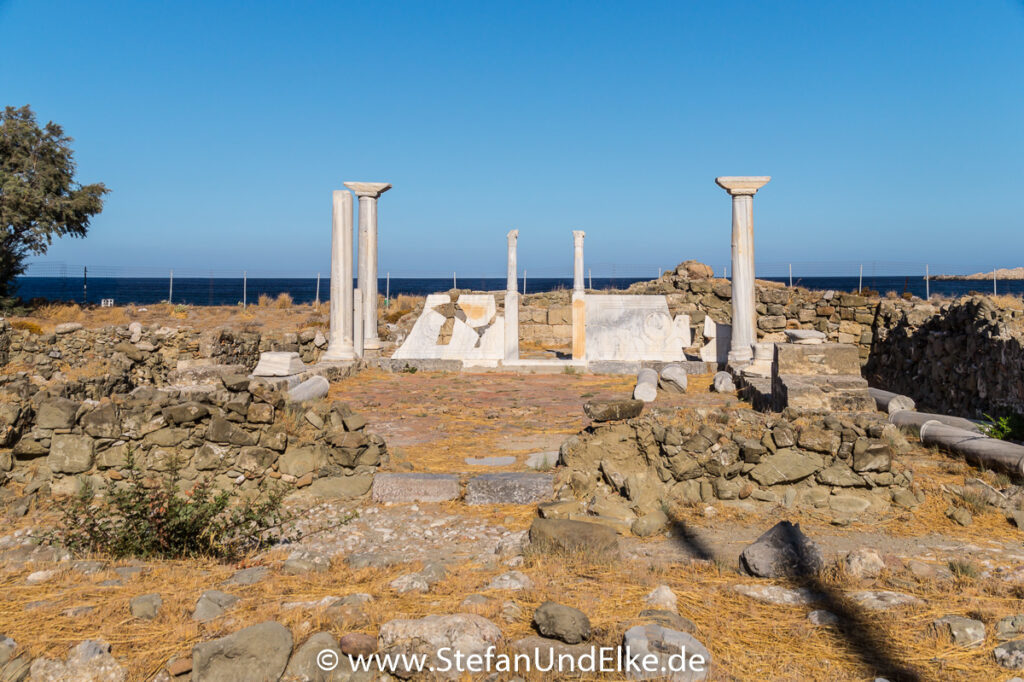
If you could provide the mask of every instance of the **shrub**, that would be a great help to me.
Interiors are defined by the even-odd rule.
[[[281,506],[286,489],[278,488],[259,498],[239,501],[234,491],[216,491],[207,479],[202,480],[189,493],[180,492],[180,474],[176,467],[167,473],[155,488],[147,487],[142,475],[129,452],[126,478],[122,483],[108,482],[103,498],[95,498],[91,485],[85,484],[80,493],[62,508],[63,522],[52,538],[75,553],[94,553],[119,558],[131,557],[176,559],[202,557],[232,561],[286,538],[281,527],[292,518]]]
[[[274,301],[274,307],[281,309],[286,309],[292,307],[293,303],[293,299],[290,294],[283,292],[278,295]]]
[[[40,335],[43,333],[41,327],[36,323],[26,320],[15,320],[11,322],[11,327],[14,329],[27,331],[33,335]]]
[[[269,307],[272,301],[271,297],[266,294],[260,294],[258,298],[257,305],[260,307]]]
[[[983,415],[987,423],[980,426],[981,431],[986,435],[992,438],[1002,440],[1019,440],[1024,439],[1024,417],[1018,414],[1014,414],[1004,415],[997,418],[987,414]]]

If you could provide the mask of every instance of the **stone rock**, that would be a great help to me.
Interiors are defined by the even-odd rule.
[[[658,660],[652,668],[641,671],[630,670],[627,675],[629,679],[660,679],[675,682],[694,682],[707,679],[710,672],[712,660],[710,653],[703,644],[690,634],[673,630],[654,624],[635,626],[627,630],[623,637],[623,647],[628,649],[631,656],[637,656],[642,662],[648,655],[653,656]]]
[[[827,454],[834,455],[838,452],[841,442],[840,434],[834,431],[815,426],[808,426],[800,431],[798,439],[798,444],[801,448]]]
[[[255,369],[252,374],[258,377],[278,377],[302,373],[306,368],[302,362],[298,352],[263,352]]]
[[[83,416],[80,421],[85,433],[96,438],[119,438],[122,432],[115,407],[111,402],[104,402]]]
[[[193,401],[167,407],[162,410],[163,415],[168,421],[174,424],[187,424],[199,421],[209,414],[209,409],[203,404]]]
[[[203,593],[197,602],[192,614],[192,619],[198,621],[204,621],[211,620],[218,617],[224,613],[226,609],[236,603],[239,599],[238,597],[218,590],[208,590]]]
[[[326,555],[307,551],[299,551],[292,554],[284,563],[281,569],[284,574],[291,575],[303,575],[311,573],[320,573],[328,571],[330,567],[330,557]]]
[[[617,532],[606,526],[589,522],[561,519],[538,519],[532,522],[529,533],[531,549],[549,553],[579,555],[598,560],[615,560],[619,555]]]
[[[52,472],[70,474],[81,473],[89,470],[92,466],[93,460],[94,442],[92,438],[83,435],[59,434],[52,438],[50,450],[47,459],[47,465]]]
[[[678,609],[677,607],[678,601],[677,597],[668,585],[659,585],[644,598],[644,604],[651,609],[661,609],[677,613]]]
[[[791,448],[779,449],[774,455],[763,458],[748,474],[760,485],[767,486],[798,481],[808,477],[824,467],[824,463],[821,457],[814,453],[805,453]]]
[[[192,678],[194,682],[236,682],[240,680],[278,680],[285,669],[292,651],[293,643],[291,632],[281,624],[274,622],[265,622],[245,628],[225,637],[196,645],[192,652],[193,665]]]
[[[515,465],[516,461],[516,456],[493,456],[480,458],[468,457],[464,459],[465,463],[471,466],[500,467]]]
[[[339,682],[362,678],[354,677],[351,663],[334,636],[327,632],[319,632],[310,636],[292,655],[285,670],[283,680],[299,682]],[[334,664],[337,666],[328,672],[319,662],[328,665]],[[364,673],[368,680],[370,675]]]
[[[591,632],[590,621],[582,611],[550,601],[546,601],[537,608],[534,613],[533,621],[539,633],[546,637],[554,638],[570,644],[577,644],[590,638]]]
[[[961,526],[967,526],[971,524],[973,520],[971,513],[966,509],[962,507],[956,507],[946,511],[946,516]]]
[[[857,514],[866,511],[870,506],[870,500],[863,496],[851,493],[852,494],[840,494],[829,496],[827,501],[830,509],[836,512],[847,514]]]
[[[110,653],[110,644],[101,641],[87,640],[82,642],[70,651],[64,662],[45,658],[37,658],[31,665],[29,677],[33,682],[72,682],[87,681],[120,682],[126,679],[127,673]]]
[[[659,509],[655,509],[650,512],[638,518],[632,523],[631,528],[632,533],[639,537],[647,537],[660,532],[668,525],[669,520],[666,514]]]
[[[437,657],[438,650],[449,649],[449,661],[457,651],[464,657],[475,654],[484,655],[489,647],[502,645],[503,639],[500,629],[492,622],[481,616],[473,614],[454,614],[450,615],[432,615],[418,619],[400,619],[387,622],[380,626],[378,636],[378,648],[381,654],[392,655],[422,655],[427,657],[428,664],[440,668],[447,665]],[[446,673],[437,673],[449,679],[458,679],[459,673],[453,669]],[[395,669],[394,674],[403,678],[411,676],[412,671]]]
[[[782,605],[793,605],[806,606],[821,600],[821,595],[807,588],[790,589],[775,585],[737,584],[732,589],[736,592],[755,600],[767,603]]]
[[[640,400],[619,400],[617,401],[592,401],[584,403],[583,409],[586,416],[596,422],[631,419],[639,416],[643,410],[644,402]]]
[[[531,579],[525,574],[519,571],[511,571],[495,577],[488,583],[485,589],[505,590],[516,591],[532,589],[533,583]]]
[[[781,521],[763,534],[753,543],[745,548],[740,556],[741,567],[751,575],[768,578],[808,576],[820,572],[824,566],[824,561],[818,546],[801,532],[798,524],[793,524],[787,521]]]
[[[559,451],[545,451],[528,454],[525,461],[527,467],[537,470],[544,470],[551,469],[557,466],[559,461],[560,455]]]
[[[349,633],[341,637],[338,641],[341,652],[347,656],[367,656],[377,651],[377,639],[369,634],[355,632],[357,633]]]
[[[995,627],[996,637],[1001,640],[1011,640],[1024,634],[1024,614],[1019,614],[1008,616],[1001,619],[997,622]]]
[[[853,470],[857,472],[884,472],[890,470],[892,458],[891,451],[887,445],[880,443],[870,445],[866,448],[860,451],[855,447],[853,455]]]
[[[955,644],[969,648],[979,647],[985,640],[985,627],[984,622],[958,615],[948,615],[934,621],[933,626],[950,637]]]
[[[1017,670],[1024,669],[1024,640],[1015,640],[996,646],[993,652],[996,662],[1003,667]]]
[[[559,656],[570,656],[574,660],[578,661],[582,655],[591,653],[592,645],[587,643],[573,644],[567,644],[558,640],[532,635],[512,642],[511,647],[516,654],[524,654],[529,656],[531,663],[536,662],[537,670],[558,670]]]
[[[812,345],[824,343],[827,338],[826,334],[820,331],[808,329],[788,329],[783,331],[790,342],[798,344]]]
[[[906,606],[920,605],[924,603],[921,599],[907,594],[897,592],[880,590],[876,591],[865,590],[852,592],[847,595],[862,608],[871,611],[883,611]]]
[[[319,469],[324,460],[320,447],[313,445],[289,445],[286,451],[278,460],[278,470],[283,474],[287,474],[298,478]]]
[[[553,475],[544,473],[515,473],[501,473],[485,474],[473,477],[467,483],[465,498],[465,503],[473,505],[480,504],[534,504],[551,498],[553,494]]]
[[[847,554],[844,560],[844,566],[847,573],[856,578],[869,579],[877,578],[885,568],[885,563],[877,551],[869,548],[862,548],[852,551]]]
[[[242,446],[249,446],[258,444],[255,436],[247,431],[221,417],[214,416],[210,421],[207,428],[206,439],[215,443],[219,443]]]
[[[315,479],[312,484],[302,490],[302,495],[307,497],[329,499],[352,499],[361,497],[369,491],[374,479],[374,473],[363,473],[344,476],[334,476]]]
[[[714,375],[713,382],[713,388],[715,392],[722,393],[727,393],[734,392],[736,388],[732,375],[730,373],[723,371],[719,371]]]
[[[134,618],[150,620],[154,619],[157,615],[162,605],[162,599],[159,593],[152,593],[134,597],[130,602],[130,610],[131,614]]]
[[[812,624],[822,626],[837,624],[841,619],[835,614],[826,610],[819,609],[811,611],[808,615],[808,621]]]
[[[17,643],[12,638],[5,636],[0,636],[0,669],[13,657],[13,653],[17,648]]]
[[[379,473],[374,478],[372,488],[372,498],[374,502],[387,503],[436,502],[458,499],[461,493],[457,476],[449,474],[411,473]]]
[[[244,585],[242,586],[252,585],[264,579],[269,574],[269,569],[265,566],[254,566],[247,568],[238,570],[222,583],[225,585]]]
[[[59,335],[68,334],[83,328],[83,324],[76,322],[68,322],[55,325],[55,333]]]
[[[644,609],[638,614],[638,618],[667,628],[692,634],[696,634],[696,625],[690,620],[672,611],[660,609]]]
[[[75,418],[82,403],[64,398],[55,398],[42,403],[36,411],[35,426],[40,429],[59,429],[72,428],[75,424]]]
[[[820,484],[824,485],[840,487],[862,487],[867,485],[866,480],[862,477],[854,472],[847,464],[837,461],[832,465],[820,471],[816,474],[816,479]]]

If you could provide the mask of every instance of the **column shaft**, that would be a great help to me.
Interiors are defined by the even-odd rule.
[[[517,291],[518,282],[517,269],[517,246],[518,230],[512,230],[507,233],[508,256],[507,271],[507,285],[504,304],[504,361],[513,362],[519,360],[519,295]]]
[[[574,292],[584,292],[584,272],[583,249],[585,232],[581,231],[573,231],[574,253],[574,267],[573,272],[574,274],[573,287]]]
[[[348,191],[336,189],[333,193],[330,295],[330,333],[328,347],[321,359],[326,361],[351,360],[355,358],[353,343],[353,302],[352,281],[353,253],[352,196]]]
[[[752,196],[748,194],[735,194],[732,198],[732,333],[729,359],[731,364],[741,364],[749,362],[752,357],[752,346],[756,339],[754,324],[755,311],[754,300],[753,248],[752,239]]]

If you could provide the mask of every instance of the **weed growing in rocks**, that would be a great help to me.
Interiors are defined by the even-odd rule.
[[[235,491],[218,491],[206,480],[202,480],[187,493],[180,490],[180,473],[173,467],[155,487],[149,486],[129,453],[126,480],[119,482],[108,482],[103,498],[95,498],[92,486],[86,483],[78,495],[63,508],[63,522],[50,539],[77,553],[93,553],[119,558],[210,558],[232,561],[288,538],[281,529],[292,517],[282,506],[285,489],[276,489],[254,499],[239,500]]]

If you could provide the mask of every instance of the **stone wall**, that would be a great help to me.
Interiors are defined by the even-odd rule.
[[[53,383],[25,400],[10,399],[10,393],[0,405],[0,482],[24,483],[27,493],[38,491],[58,496],[76,493],[87,479],[99,490],[109,481],[123,480],[128,474],[129,456],[144,477],[154,477],[178,465],[186,490],[205,477],[217,488],[256,492],[270,483],[284,484],[311,495],[330,497],[354,497],[369,491],[374,470],[388,458],[385,440],[365,431],[365,420],[343,403],[320,401],[303,404],[287,404],[285,394],[269,382],[239,374],[224,374],[220,384],[170,390],[144,386],[97,400],[77,398],[75,385]]]
[[[562,444],[560,459],[568,469],[568,483],[561,500],[541,510],[543,515],[576,518],[594,517],[624,529],[667,505],[708,503],[714,500],[743,500],[826,509],[841,515],[883,511],[891,505],[915,506],[920,500],[912,491],[913,473],[898,457],[910,447],[899,431],[878,412],[787,419],[785,415],[760,413],[748,409],[712,412],[705,421],[686,424],[670,421],[660,416],[594,425]]]
[[[873,346],[863,373],[871,384],[913,397],[921,408],[973,418],[988,414],[998,416],[1008,413],[1024,413],[1024,310],[999,308],[990,297],[975,296],[941,304],[920,302],[913,307],[893,306],[888,301],[882,302]]]
[[[173,381],[172,373],[179,368],[205,364],[235,365],[253,369],[262,351],[297,351],[306,363],[315,362],[328,343],[322,330],[311,328],[297,332],[267,333],[227,330],[202,331],[188,327],[144,327],[138,324],[86,329],[76,322],[58,325],[55,333],[38,334],[28,329],[14,329],[7,320],[0,319],[0,373],[6,364],[50,379],[55,373],[85,367],[101,370],[103,364],[109,372],[128,375],[133,385],[165,385]]]

